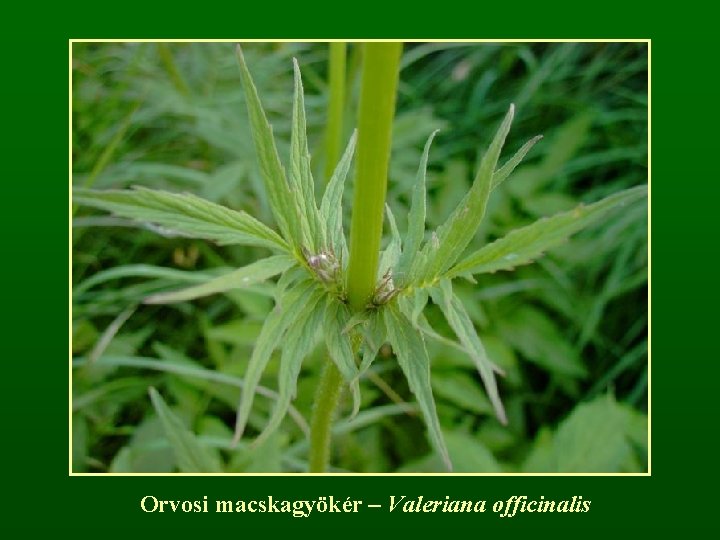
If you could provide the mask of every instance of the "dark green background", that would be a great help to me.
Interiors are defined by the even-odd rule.
[[[178,4],[149,14],[150,2],[112,5],[74,3],[53,14],[37,6],[32,14],[7,12],[3,51],[4,172],[3,177],[3,266],[5,270],[4,373],[4,526],[23,529],[70,529],[99,536],[114,531],[170,533],[171,528],[209,533],[216,528],[238,537],[279,527],[293,534],[324,526],[328,536],[354,529],[438,532],[445,535],[510,533],[539,535],[636,534],[641,530],[711,528],[717,501],[713,500],[718,373],[717,355],[705,346],[702,338],[716,334],[713,310],[698,318],[698,311],[714,303],[716,274],[711,253],[716,241],[701,239],[703,231],[712,231],[720,188],[709,160],[716,154],[716,86],[705,79],[716,66],[713,16],[694,10],[688,2],[665,24],[658,14],[627,2],[534,4],[529,12],[512,5],[476,3],[470,8],[443,3],[432,8],[412,7],[390,14],[363,2],[363,12],[348,14],[349,5],[277,5],[213,7],[207,2],[187,8]],[[653,212],[652,277],[652,477],[224,477],[220,478],[160,477],[68,477],[68,468],[68,132],[68,39],[102,37],[277,38],[338,37],[492,38],[652,38],[652,208]],[[348,515],[317,515],[305,520],[284,515],[144,514],[139,507],[140,498],[151,494],[161,498],[222,498],[348,496],[381,503],[390,495],[498,499],[516,495],[562,499],[580,495],[593,502],[590,514],[536,514],[501,520],[491,513],[475,515],[407,515],[374,510]]]

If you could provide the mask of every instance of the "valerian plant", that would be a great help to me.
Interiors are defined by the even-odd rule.
[[[482,221],[490,195],[513,172],[540,137],[532,138],[499,168],[499,158],[515,112],[511,105],[479,166],[471,188],[444,223],[434,231],[426,231],[426,167],[434,133],[430,134],[420,161],[407,218],[407,234],[401,239],[393,212],[385,207],[392,239],[380,255],[374,292],[363,306],[353,306],[348,300],[348,244],[343,230],[342,209],[343,192],[356,145],[356,134],[352,135],[317,204],[307,139],[303,87],[298,63],[294,62],[294,93],[289,165],[286,172],[281,162],[268,121],[250,73],[238,47],[239,64],[259,166],[277,230],[248,215],[194,196],[140,188],[129,190],[74,189],[74,202],[98,208],[181,235],[227,244],[269,248],[271,256],[184,289],[153,295],[145,301],[156,304],[173,303],[252,286],[278,276],[275,291],[275,307],[262,326],[248,365],[236,419],[235,440],[242,438],[263,372],[277,347],[281,349],[278,379],[278,399],[259,441],[277,429],[292,404],[303,359],[323,340],[329,356],[352,394],[354,414],[360,407],[360,381],[384,343],[389,343],[427,424],[430,442],[450,470],[451,466],[432,395],[426,339],[442,339],[422,313],[430,300],[439,307],[463,350],[474,362],[500,423],[507,421],[496,379],[503,371],[492,362],[462,302],[453,290],[453,282],[460,277],[472,281],[479,274],[509,270],[530,263],[587,226],[609,216],[612,211],[647,196],[647,186],[632,188],[515,230],[476,251],[465,253]]]

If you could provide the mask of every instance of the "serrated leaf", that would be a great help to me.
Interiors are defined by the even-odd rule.
[[[602,396],[591,402],[578,405],[569,416],[560,425],[554,437],[554,455],[557,472],[579,472],[583,473],[606,472],[618,472],[630,451],[627,432],[629,428],[628,417],[621,406],[610,396]]]
[[[453,294],[451,282],[447,280],[441,280],[440,287],[432,289],[431,293],[434,301],[440,308],[449,324],[457,336],[466,351],[472,358],[482,379],[498,420],[503,424],[507,424],[507,419],[503,405],[499,395],[493,365],[488,358],[484,347],[476,331],[474,326],[461,301]]]
[[[315,289],[304,305],[299,307],[294,320],[290,325],[282,341],[282,351],[278,379],[278,391],[279,397],[276,403],[271,417],[255,444],[260,444],[277,429],[285,416],[296,394],[297,382],[303,359],[311,353],[316,344],[318,331],[322,328],[324,314],[323,290]]]
[[[283,255],[278,255],[257,261],[201,284],[171,292],[152,295],[144,301],[148,304],[159,304],[180,302],[231,290],[245,288],[263,281],[283,272],[295,264],[295,260]]]
[[[416,330],[408,319],[393,304],[389,304],[380,311],[387,333],[388,338],[401,368],[406,376],[410,388],[417,400],[428,427],[431,443],[442,459],[448,470],[452,470],[452,466],[440,427],[430,381],[430,362],[421,333]]]
[[[417,321],[414,326],[426,336],[436,342],[445,346],[455,349],[468,356],[464,347],[460,344],[437,333],[430,324],[424,314],[420,313]]]
[[[222,472],[220,464],[214,456],[203,446],[199,442],[193,433],[186,428],[183,423],[168,407],[161,396],[154,388],[150,388],[149,393],[154,407],[161,421],[167,437],[175,454],[180,471],[187,473],[217,473]]]
[[[298,265],[290,268],[280,276],[275,288],[274,296],[277,303],[280,299],[293,284],[308,278],[308,271],[303,267]]]
[[[123,217],[160,226],[175,234],[215,241],[221,244],[237,244],[265,247],[287,251],[288,246],[275,232],[245,212],[233,210],[210,202],[190,194],[179,194],[143,188],[136,188],[132,190],[107,190],[103,191],[74,188],[72,197],[76,203],[102,209]]]
[[[497,187],[510,176],[517,166],[519,165],[530,150],[537,142],[543,138],[543,135],[538,135],[527,142],[499,169],[493,174],[491,190]]]
[[[357,139],[357,131],[354,131],[343,154],[332,175],[327,185],[321,202],[320,213],[320,220],[326,224],[326,246],[332,248],[337,256],[345,256],[347,251],[342,219],[342,200],[345,182],[352,161]]]
[[[325,336],[325,341],[330,357],[350,387],[353,399],[353,409],[352,416],[356,416],[360,406],[360,394],[357,368],[353,346],[349,333],[344,331],[351,319],[350,311],[345,305],[329,297],[326,308],[323,328]]]
[[[378,279],[381,279],[385,275],[387,271],[392,269],[397,263],[401,250],[401,239],[393,213],[389,205],[386,205],[386,213],[390,227],[391,233],[391,239],[388,245],[381,255],[378,267]]]
[[[385,331],[379,316],[377,312],[373,312],[361,327],[360,331],[363,338],[361,349],[361,363],[358,372],[358,377],[362,376],[372,364],[376,357],[385,340]]]
[[[511,105],[487,152],[483,157],[477,174],[470,190],[457,206],[446,222],[437,229],[431,240],[426,243],[422,251],[421,265],[416,264],[410,272],[410,282],[422,286],[433,281],[455,263],[475,235],[484,215],[487,202],[492,186],[492,179],[501,150],[513,119],[515,107]]]
[[[416,176],[410,208],[408,216],[408,224],[407,233],[397,270],[397,274],[403,278],[412,266],[416,255],[420,248],[425,232],[426,210],[426,182],[427,164],[429,156],[429,152],[433,139],[440,130],[434,130],[428,138],[425,145]]]
[[[351,316],[343,330],[344,333],[348,333],[355,327],[364,325],[370,318],[371,312],[366,310],[364,311],[356,312]]]
[[[531,263],[549,249],[561,243],[577,232],[606,216],[612,211],[647,196],[647,186],[639,186],[613,194],[593,204],[579,206],[575,209],[546,218],[541,219],[530,225],[516,230],[473,253],[461,261],[448,272],[448,278],[460,275],[493,272],[512,269],[520,265]]]
[[[265,321],[252,353],[244,379],[244,386],[240,402],[238,407],[233,445],[237,443],[241,438],[247,422],[256,390],[261,377],[272,353],[281,343],[286,330],[296,317],[299,310],[315,292],[317,285],[312,281],[306,281],[287,291],[279,300],[277,305]]]
[[[404,294],[398,298],[398,304],[401,310],[410,320],[414,326],[417,326],[419,318],[427,304],[429,297],[429,292],[428,288],[415,288],[408,294]]]
[[[290,181],[298,197],[300,223],[305,233],[304,244],[316,252],[320,251],[322,240],[324,236],[324,223],[320,221],[315,195],[314,183],[310,164],[311,160],[308,148],[303,86],[299,66],[297,60],[293,58],[294,76],[294,92],[291,140]]]
[[[253,139],[262,175],[273,215],[284,237],[289,240],[297,247],[302,245],[302,232],[297,202],[298,194],[292,191],[287,182],[285,172],[280,161],[273,136],[272,129],[268,121],[257,92],[254,82],[245,62],[241,47],[237,46],[236,51],[240,67],[242,84],[245,92],[246,101]]]

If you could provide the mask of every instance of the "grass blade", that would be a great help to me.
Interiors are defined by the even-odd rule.
[[[137,277],[163,279],[179,282],[201,283],[215,277],[212,273],[181,270],[150,265],[140,264],[132,264],[118,266],[101,271],[91,276],[73,288],[73,296],[76,297],[98,285],[108,281],[132,277]]]
[[[381,311],[389,340],[399,364],[407,379],[411,390],[415,396],[428,426],[431,442],[436,451],[440,454],[448,470],[452,470],[452,466],[440,427],[430,382],[430,372],[429,359],[422,336],[413,326],[411,322],[390,303],[386,308]]]
[[[643,185],[618,192],[592,204],[579,206],[572,210],[539,220],[530,225],[516,230],[473,253],[460,262],[448,272],[447,277],[500,271],[513,269],[518,266],[531,263],[549,249],[560,244],[579,231],[605,217],[611,212],[647,196],[647,186]]]
[[[146,304],[164,304],[180,302],[194,299],[231,290],[244,288],[261,282],[285,271],[295,264],[295,260],[283,255],[277,255],[260,260],[220,276],[201,284],[170,292],[153,295],[144,300]]]
[[[96,360],[96,365],[112,367],[128,367],[138,369],[146,369],[175,375],[186,378],[187,382],[193,382],[203,389],[206,385],[200,386],[198,382],[208,382],[222,384],[242,389],[245,385],[242,379],[214,370],[209,370],[177,363],[171,361],[159,360],[151,358],[105,355]],[[289,410],[290,415],[304,434],[309,436],[309,426],[298,410],[291,406]],[[257,394],[272,400],[276,400],[280,397],[276,392],[263,386],[256,386]],[[89,359],[82,357],[75,357],[73,361],[73,368],[81,368],[89,363]],[[77,400],[73,400],[74,406]]]
[[[77,188],[73,189],[73,200],[78,203],[112,212],[119,216],[157,225],[174,233],[193,238],[198,238],[215,241],[221,244],[237,244],[266,247],[286,251],[288,246],[275,232],[245,212],[232,210],[205,200],[190,194],[177,194],[163,191],[140,188],[129,190],[106,190],[102,191]]]
[[[149,391],[152,403],[161,421],[167,437],[174,452],[181,472],[188,473],[218,473],[222,472],[220,464],[214,456],[208,452],[206,448],[200,444],[195,435],[186,428],[181,420],[171,411],[158,392],[152,386]]]

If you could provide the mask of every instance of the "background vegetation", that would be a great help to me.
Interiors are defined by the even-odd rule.
[[[510,420],[505,428],[497,422],[471,360],[451,346],[429,342],[433,388],[451,457],[458,472],[578,471],[635,472],[647,470],[647,208],[636,203],[580,235],[531,266],[456,285],[493,360],[507,372],[499,382]],[[228,472],[305,471],[308,439],[303,431],[323,357],[321,348],[303,366],[294,413],[262,447],[229,445],[242,376],[259,328],[272,306],[271,289],[265,286],[171,306],[143,305],[144,297],[259,258],[260,248],[226,247],[175,237],[156,229],[136,229],[129,221],[73,208],[73,470],[103,472],[168,472],[193,468],[175,452],[163,424],[163,407],[154,407],[147,388],[156,387],[176,416],[210,449],[215,467]],[[647,47],[638,43],[472,44],[407,44],[402,62],[388,199],[396,215],[405,214],[423,146],[431,131],[441,129],[430,153],[428,222],[433,228],[442,222],[469,187],[482,148],[486,148],[510,102],[518,109],[505,151],[505,159],[536,133],[545,136],[514,175],[493,193],[475,248],[523,224],[647,181]],[[256,163],[232,44],[75,44],[73,48],[73,184],[103,188],[137,185],[194,193],[272,222]],[[443,471],[439,458],[432,453],[408,388],[387,346],[362,384],[363,409],[355,419],[347,421],[348,405],[336,427],[333,464],[337,470],[365,472]],[[245,55],[280,144],[281,155],[288,156],[293,56],[298,57],[304,77],[309,134],[316,180],[324,177],[323,139],[327,100],[327,44],[246,44]],[[354,126],[359,70],[357,47],[349,46],[345,142]],[[272,396],[256,400],[248,434],[261,429],[272,407]],[[262,382],[269,391],[275,388],[276,364],[272,361]],[[351,201],[352,179],[345,199]]]

